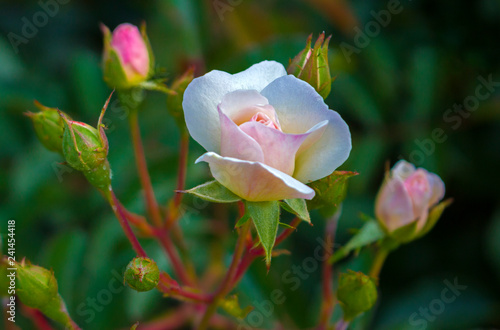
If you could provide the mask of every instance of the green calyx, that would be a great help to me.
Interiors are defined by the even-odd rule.
[[[124,281],[133,289],[137,291],[142,292],[149,291],[153,289],[158,285],[160,273],[157,265],[152,259],[146,258],[139,257],[135,258],[128,264],[124,274]]]
[[[41,143],[49,150],[55,152],[63,153],[62,148],[62,140],[64,129],[64,123],[57,109],[44,106],[37,101],[34,101],[35,106],[41,111],[36,113],[28,112],[24,114],[32,120],[35,132]],[[70,117],[65,114],[68,119]]]
[[[325,34],[321,33],[315,43],[313,48],[311,48],[312,34],[307,39],[306,47],[298,54],[294,58],[290,60],[287,72],[302,80],[307,82],[316,89],[317,92],[325,99],[330,94],[332,79],[329,67],[328,58],[328,46],[331,36],[325,39]]]
[[[355,272],[349,269],[348,272],[340,274],[337,295],[338,300],[344,312],[344,320],[350,321],[360,314],[371,309],[377,300],[377,288],[375,283],[372,278],[360,272]]]

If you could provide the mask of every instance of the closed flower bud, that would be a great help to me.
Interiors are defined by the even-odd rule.
[[[287,70],[288,74],[292,74],[298,78],[307,82],[314,87],[319,94],[325,99],[330,93],[332,80],[328,62],[328,46],[331,36],[329,36],[325,41],[325,34],[321,33],[313,47],[311,49],[312,34],[308,37],[306,47],[289,62],[289,65]]]
[[[107,138],[104,132],[104,126],[102,122],[103,117],[112,95],[110,95],[103,108],[98,122],[97,129],[85,123],[69,120],[62,112],[58,112],[64,121],[65,128],[63,136],[63,153],[66,160],[69,165],[77,170],[84,172],[93,170],[102,165],[106,161],[109,148]]]
[[[443,197],[445,192],[445,187],[443,182],[437,175],[422,168],[417,168],[412,164],[402,160],[396,163],[387,175],[376,199],[375,211],[377,219],[388,234],[400,242],[406,242],[416,238],[427,232],[440,216],[444,208],[448,205],[449,201],[438,204]]]
[[[350,270],[346,273],[341,273],[339,279],[339,284],[337,294],[338,300],[340,303],[344,312],[344,320],[350,321],[360,314],[371,309],[377,300],[377,288],[372,278],[360,272],[355,272]]]
[[[128,265],[125,271],[124,278],[125,282],[133,289],[140,292],[148,291],[154,289],[157,285],[159,281],[160,272],[158,267],[156,263],[151,259],[147,258],[143,258],[137,257],[132,260]]]
[[[122,89],[127,89],[136,86],[145,81],[152,75],[154,66],[154,60],[149,41],[145,32],[145,26],[141,26],[141,32],[136,26],[126,23],[120,25],[111,33],[107,26],[101,25],[101,29],[104,35],[104,46],[103,59],[104,79],[111,88]]]
[[[63,153],[68,164],[79,171],[87,171],[95,168],[101,164],[106,160],[108,150],[101,138],[98,131],[93,127],[84,123],[65,119],[66,128],[63,137]]]
[[[47,305],[52,300],[58,298],[58,287],[56,279],[52,271],[50,271],[42,267],[30,264],[23,261],[22,263],[18,264],[17,273],[17,288],[16,293],[24,304],[30,307],[39,309]]]
[[[34,103],[41,112],[34,113],[28,112],[24,114],[32,120],[35,132],[38,138],[41,142],[48,150],[61,153],[62,155],[62,139],[64,128],[64,123],[57,109],[44,106],[37,101],[34,101]],[[68,119],[69,116],[65,115]]]

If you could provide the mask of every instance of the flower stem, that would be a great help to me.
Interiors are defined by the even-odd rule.
[[[153,220],[154,224],[159,228],[162,224],[161,213],[157,202],[154,193],[149,173],[147,167],[140,131],[138,119],[138,113],[137,109],[133,109],[130,111],[129,122],[137,169],[142,187],[144,191],[146,203],[146,207],[149,215]]]
[[[184,188],[186,177],[186,171],[187,163],[189,148],[189,136],[186,132],[182,132],[180,140],[180,148],[179,161],[178,174],[177,185],[176,189],[177,191],[174,198],[174,206],[176,209],[179,207],[182,200],[183,193],[179,192],[185,189]]]
[[[172,297],[182,301],[188,301],[190,302],[207,304],[212,301],[212,296],[200,293],[193,291],[187,290],[181,287],[164,272],[160,273],[160,281],[158,285],[158,290]]]
[[[389,249],[382,247],[380,247],[376,254],[369,273],[369,276],[378,280],[380,273],[380,272],[387,257],[390,251]]]
[[[118,219],[120,224],[132,246],[137,255],[141,257],[147,257],[146,253],[140,244],[138,240],[130,226],[127,219],[126,212],[124,208],[118,200],[114,192],[110,187],[107,194],[108,200],[115,214]]]
[[[320,320],[318,330],[328,329],[329,323],[335,306],[334,301],[334,296],[332,279],[333,267],[328,261],[333,252],[334,243],[336,230],[340,214],[340,213],[335,214],[331,220],[327,222],[325,233],[325,239],[327,243],[327,249],[323,263],[322,277],[323,297],[321,308]]]
[[[209,324],[211,316],[215,313],[220,302],[230,291],[233,287],[233,279],[238,271],[238,266],[245,251],[246,243],[246,239],[249,232],[250,228],[251,221],[248,221],[241,227],[232,260],[229,268],[218,290],[217,290],[211,303],[207,308],[198,328],[199,330],[206,329]]]
[[[256,258],[265,254],[264,250],[261,245],[258,248],[252,249],[253,243],[250,241],[246,251],[242,258],[242,260],[238,266],[235,276],[232,281],[231,285],[235,287],[244,275],[247,270]],[[298,225],[302,222],[300,218],[296,217],[291,221],[290,225],[295,228],[286,228],[280,233],[276,239],[275,243],[275,247],[281,243],[293,233],[296,229]]]
[[[192,280],[188,275],[186,271],[178,253],[170,238],[168,237],[166,232],[162,229],[158,229],[156,236],[162,246],[165,250],[172,264],[176,274],[183,283],[188,285],[192,285],[194,284]]]

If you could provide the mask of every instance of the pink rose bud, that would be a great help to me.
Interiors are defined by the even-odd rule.
[[[402,160],[395,164],[387,176],[377,196],[375,208],[376,217],[385,229],[391,234],[403,227],[415,223],[415,231],[410,235],[419,234],[423,230],[430,218],[429,215],[433,209],[443,197],[445,192],[445,187],[443,182],[437,175],[422,168],[417,168],[412,164]]]
[[[104,52],[103,56],[104,64],[104,79],[111,88],[124,89],[136,86],[142,82],[147,80],[151,74],[153,63],[152,54],[150,50],[149,42],[145,33],[145,29],[141,27],[141,32],[136,26],[126,23],[120,25],[113,31],[112,35],[107,27],[103,25],[101,26],[104,36]]]

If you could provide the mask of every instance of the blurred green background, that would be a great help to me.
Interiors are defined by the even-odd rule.
[[[476,93],[481,77],[500,82],[500,0],[457,1],[403,0],[384,28],[379,26],[373,14],[388,9],[388,2],[369,0],[283,0],[261,1],[242,0],[100,1],[59,1],[59,8],[28,38],[16,47],[11,45],[12,33],[22,37],[24,24],[43,10],[41,2],[0,1],[0,216],[3,233],[8,219],[17,220],[17,258],[25,256],[35,263],[54,270],[71,315],[83,329],[111,329],[127,327],[137,321],[145,322],[177,305],[156,292],[138,294],[127,288],[112,296],[106,291],[134,254],[107,204],[79,173],[59,164],[63,160],[41,147],[23,111],[34,111],[33,100],[64,110],[77,119],[94,125],[110,89],[103,83],[100,65],[101,42],[100,21],[112,28],[123,22],[138,24],[144,19],[158,64],[165,68],[164,77],[173,78],[191,64],[197,65],[198,73],[218,69],[234,73],[266,58],[285,63],[304,47],[307,34],[332,33],[330,60],[332,74],[337,76],[327,103],[341,114],[351,128],[353,147],[350,158],[340,169],[359,171],[360,175],[352,179],[337,235],[337,244],[345,243],[350,236],[349,229],[361,226],[360,212],[373,216],[373,203],[387,161],[410,160],[440,175],[446,184],[446,196],[455,198],[431,234],[398,250],[389,257],[380,277],[380,299],[375,309],[353,325],[360,329],[423,329],[409,319],[440,298],[446,280],[467,286],[455,300],[427,318],[427,329],[500,328],[500,207],[499,203],[500,127],[500,83]],[[325,228],[320,215],[313,213],[314,227],[302,225],[285,245],[293,254],[276,258],[268,275],[262,262],[255,263],[237,290],[244,305],[267,300],[273,288],[282,288],[287,300],[258,326],[271,329],[279,318],[287,329],[314,327],[320,306],[320,269],[309,273],[294,292],[282,274],[312,255]],[[166,111],[164,95],[150,93],[140,117],[147,158],[157,197],[163,202],[173,195],[177,170],[178,130]],[[200,209],[186,198],[187,216],[180,222],[199,270],[216,258],[228,262],[235,235],[230,235],[235,213],[212,205]],[[109,159],[113,169],[115,190],[125,206],[143,213],[141,189],[135,171],[125,111],[115,101],[108,112]],[[187,187],[204,182],[210,177],[207,166],[192,164],[204,149],[191,141]],[[341,264],[342,268],[365,269],[370,260],[370,250]],[[170,268],[155,242],[143,241],[147,249],[165,270]],[[23,329],[32,329],[31,323],[21,315],[17,324]],[[360,30],[370,34],[365,39],[356,36]],[[219,239],[226,234],[232,239]]]

